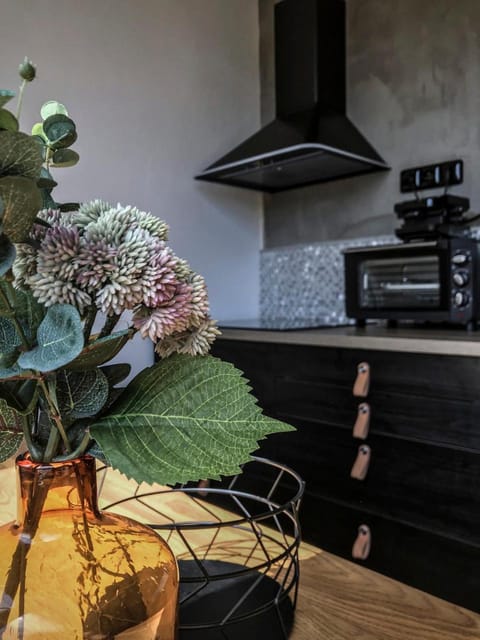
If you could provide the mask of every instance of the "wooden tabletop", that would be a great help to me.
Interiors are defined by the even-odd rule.
[[[480,640],[480,615],[439,599],[325,552],[310,545],[302,544],[300,558],[300,586],[295,625],[289,640]],[[12,464],[0,465],[0,524],[14,519],[16,482]],[[112,474],[105,487],[105,496],[109,502],[131,494],[131,485],[121,474]],[[178,509],[182,519],[185,518],[185,504],[176,499],[172,503],[172,509]]]

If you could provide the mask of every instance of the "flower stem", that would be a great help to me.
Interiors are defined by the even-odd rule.
[[[71,446],[60,416],[57,406],[53,399],[51,391],[43,379],[39,379],[39,383],[49,407],[50,416],[54,422],[56,428],[51,430],[44,456],[44,462],[50,462],[57,452],[58,446],[60,442],[60,438],[62,439],[66,450],[69,454],[71,451]]]
[[[53,458],[52,462],[62,462],[75,459],[83,454],[86,450],[91,439],[89,432],[87,431],[84,435],[79,445],[70,453],[66,455],[60,455]]]
[[[34,462],[40,462],[42,458],[42,455],[40,450],[33,441],[32,435],[30,431],[29,425],[27,419],[23,423],[23,432],[24,436],[27,446],[28,450],[30,453]]]
[[[89,344],[88,343],[95,319],[97,315],[97,309],[93,304],[87,311],[84,328],[84,337],[85,345]]]
[[[20,117],[20,116],[23,99],[24,92],[27,82],[24,78],[20,87],[17,106],[17,110],[16,117],[18,121]]]
[[[120,318],[120,314],[113,314],[115,315],[108,316],[102,329],[98,337],[101,338],[110,335],[114,328]]]

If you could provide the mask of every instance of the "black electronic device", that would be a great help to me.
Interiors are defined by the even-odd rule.
[[[444,237],[451,238],[469,237],[470,233],[469,225],[471,220],[464,214],[469,210],[470,202],[468,198],[449,194],[444,194],[440,196],[433,196],[420,199],[405,201],[395,204],[394,210],[398,218],[402,221],[402,225],[395,230],[397,237],[406,242],[433,240]]]

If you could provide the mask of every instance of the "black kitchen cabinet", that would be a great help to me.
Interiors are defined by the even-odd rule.
[[[245,373],[265,413],[295,425],[297,432],[274,434],[262,442],[258,454],[283,462],[298,471],[307,483],[301,511],[303,538],[341,556],[352,559],[352,547],[360,526],[367,525],[371,532],[371,549],[367,559],[360,561],[370,568],[473,610],[480,611],[480,358],[378,351],[219,339],[213,349],[213,354],[233,363]],[[352,390],[359,362],[368,362],[372,381],[367,398],[353,397]],[[361,402],[368,402],[371,413],[369,433],[365,441],[353,438],[352,429]],[[365,480],[352,479],[350,473],[360,446],[365,443],[370,447],[370,462]]]

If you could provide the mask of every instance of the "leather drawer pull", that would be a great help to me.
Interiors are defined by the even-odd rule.
[[[368,558],[371,548],[371,533],[370,529],[367,525],[363,524],[359,526],[357,537],[353,545],[352,552],[352,558],[359,560],[365,560]]]
[[[353,429],[353,437],[356,438],[365,440],[367,438],[369,430],[371,412],[370,407],[368,403],[361,403],[358,407],[358,411],[356,420]]]
[[[367,474],[369,466],[371,455],[371,448],[367,445],[363,444],[359,446],[357,457],[354,463],[350,474],[351,478],[359,480],[364,480]]]
[[[369,394],[370,378],[370,365],[366,362],[360,362],[357,367],[357,376],[353,388],[353,395],[356,397],[365,397]]]

